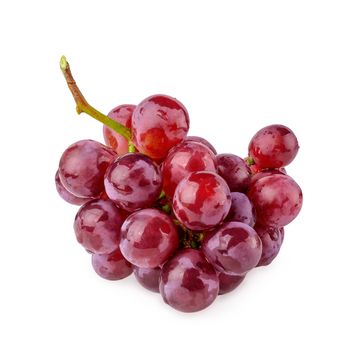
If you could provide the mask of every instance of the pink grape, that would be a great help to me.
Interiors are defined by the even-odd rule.
[[[302,192],[298,184],[290,177],[286,175],[275,174],[260,179],[254,183],[252,187],[249,189],[248,196],[252,202],[257,214],[257,223],[262,226],[281,227],[285,226],[295,219],[302,207]]]
[[[103,125],[103,133],[106,145],[110,147],[119,155],[123,155],[128,153],[128,146],[129,148],[128,140],[116,132],[105,125]],[[135,105],[125,104],[126,105],[121,105],[113,109],[108,113],[108,117],[120,123],[126,127],[131,129],[131,120],[133,112],[136,106]]]
[[[225,218],[230,210],[231,202],[230,192],[228,187],[224,180],[218,175],[211,172],[201,171],[192,173],[180,182],[177,186],[173,200],[173,211],[179,221],[189,229],[194,230],[207,230],[212,228],[221,223]]]
[[[249,198],[245,194],[238,192],[231,192],[231,205],[230,210],[225,220],[227,222],[231,221],[235,221],[242,222],[254,228],[256,217],[255,210]]]
[[[123,218],[122,214],[112,201],[109,200],[95,199],[84,204],[79,210],[75,218],[74,227],[75,232],[78,242],[83,245],[84,248],[95,254],[107,254],[111,253],[117,249],[120,241],[120,230]]]
[[[184,142],[188,142],[188,141],[192,142],[192,141],[200,143],[206,146],[216,155],[217,153],[216,149],[214,147],[210,142],[205,139],[201,137],[195,136],[187,136],[184,141]]]
[[[127,218],[122,226],[120,248],[122,253],[128,261],[135,265],[140,267],[153,268],[157,267],[164,263],[175,251],[179,244],[178,234],[175,226],[169,216],[157,209],[143,209],[132,214]]]
[[[200,143],[191,141],[186,141],[171,149],[166,159],[162,164],[163,184],[163,189],[168,198],[172,198],[179,182],[189,174],[196,171],[209,171],[216,172],[216,161],[214,153],[206,146]]]
[[[145,288],[153,292],[159,293],[159,281],[161,272],[161,268],[158,267],[154,268],[141,268],[143,267],[134,266],[134,274],[138,282]]]
[[[299,149],[298,141],[292,130],[285,126],[276,124],[265,127],[257,132],[253,137],[249,145],[249,155],[254,161],[256,165],[263,169],[266,168],[278,168],[283,167],[291,163],[296,156]]]
[[[262,243],[256,231],[251,227],[243,223],[237,222],[229,222],[222,225],[222,226],[210,233],[207,233],[202,242],[201,248],[209,262],[211,262],[216,270],[231,275],[243,275],[256,266],[261,258],[262,250]]]
[[[114,252],[109,254],[105,254],[101,255],[97,254],[92,254],[92,265],[96,273],[101,277],[105,279],[112,280],[119,280],[127,277],[133,272],[132,266],[122,255],[118,247]]]
[[[195,312],[207,308],[216,298],[219,291],[219,281],[216,273],[213,267],[208,262],[200,251],[194,249],[188,248],[180,251],[162,267],[160,282],[160,292],[164,301],[172,307],[183,312]]]
[[[219,284],[219,295],[227,294],[237,288],[243,281],[245,277],[245,275],[228,275],[222,272],[220,272],[219,274],[218,272]]]
[[[151,206],[157,199],[161,192],[162,180],[160,172],[157,165],[148,157],[139,153],[129,153],[117,159],[107,170],[104,183],[106,192],[109,198],[114,201],[117,206],[125,210],[130,212]]]
[[[63,186],[59,177],[58,170],[55,175],[55,181],[56,189],[61,198],[67,202],[74,205],[81,205],[85,203],[91,199],[87,198],[81,198],[76,196],[71,193]]]
[[[59,177],[64,187],[71,193],[78,197],[97,198],[104,192],[104,174],[109,165],[110,165],[117,156],[115,152],[98,142],[91,140],[82,140],[73,144],[65,150],[60,160],[59,167]]]
[[[164,95],[153,95],[142,101],[136,108],[132,117],[132,140],[138,150],[153,159],[164,159],[170,149],[184,140],[189,129],[189,117],[186,109],[177,99]]]

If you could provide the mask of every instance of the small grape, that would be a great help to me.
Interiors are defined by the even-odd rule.
[[[286,166],[291,163],[296,156],[299,148],[298,141],[292,130],[285,126],[276,124],[268,126],[258,131],[253,137],[249,145],[249,156],[252,157],[256,165],[262,169],[267,168],[278,168]]]
[[[119,280],[125,278],[131,274],[133,270],[131,265],[122,255],[118,247],[114,252],[109,254],[105,254],[101,255],[97,254],[92,254],[92,265],[96,273],[101,277],[110,280]]]
[[[161,268],[158,267],[154,268],[144,268],[136,266],[134,266],[134,274],[138,282],[144,287],[149,290],[154,292],[159,293],[159,281],[161,272]]]
[[[226,222],[232,221],[236,221],[244,223],[254,228],[255,222],[255,210],[249,198],[245,194],[238,192],[231,192],[231,205],[230,210],[225,220]]]
[[[200,143],[206,146],[216,155],[217,153],[216,149],[214,147],[210,142],[205,139],[201,137],[195,136],[187,136],[184,141],[185,142],[189,141],[193,142],[192,141]]]
[[[230,292],[237,288],[243,281],[245,277],[245,275],[240,276],[238,275],[228,275],[222,272],[220,272],[219,274],[218,272],[219,284],[219,295],[222,295]]]

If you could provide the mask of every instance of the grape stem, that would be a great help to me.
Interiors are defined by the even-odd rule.
[[[65,56],[62,56],[60,62],[60,67],[69,88],[76,103],[76,110],[78,114],[85,113],[89,115],[99,121],[113,130],[124,137],[129,141],[131,140],[131,130],[123,125],[105,115],[97,110],[88,103],[78,87],[72,75],[69,64]]]

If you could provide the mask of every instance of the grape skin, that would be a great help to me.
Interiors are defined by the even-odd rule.
[[[202,144],[208,147],[216,156],[217,152],[215,148],[210,142],[203,138],[198,136],[187,136],[184,141],[184,142],[188,142],[188,141],[192,142],[197,142]]]
[[[96,199],[88,202],[80,208],[75,218],[74,225],[74,230],[78,241],[86,249],[90,252],[96,254],[107,254],[111,253],[117,249],[120,241],[120,230],[123,219],[123,215],[113,202],[109,200]]]
[[[206,146],[197,142],[190,141],[186,141],[171,149],[166,159],[162,164],[163,189],[168,198],[172,198],[179,182],[184,178],[193,172],[198,171],[209,171],[216,172],[216,161],[214,153]]]
[[[81,205],[85,203],[91,199],[89,198],[81,198],[76,196],[71,193],[63,186],[59,177],[59,175],[58,170],[55,175],[55,181],[56,189],[61,198],[67,202],[74,205]]]
[[[161,272],[161,268],[158,267],[154,268],[144,268],[136,266],[134,266],[134,273],[135,277],[140,284],[145,288],[153,292],[159,293],[159,281]]]
[[[110,165],[117,156],[115,152],[98,142],[91,140],[82,140],[73,144],[67,148],[60,159],[59,168],[59,176],[62,183],[66,189],[77,197],[94,198],[99,198],[104,191],[104,174],[109,165]]]
[[[301,210],[303,197],[302,192],[299,186],[290,176],[286,175],[275,174],[260,179],[254,183],[252,187],[249,189],[248,196],[252,202],[257,214],[257,224],[262,226],[279,227],[285,226],[294,220],[300,211]]]
[[[164,213],[156,209],[143,209],[131,214],[124,222],[121,229],[121,236],[120,249],[125,258],[134,265],[147,268],[154,268],[159,266],[165,262],[175,251],[178,248],[179,242],[177,231],[170,217]]]
[[[252,227],[254,227],[256,219],[255,210],[249,198],[245,194],[238,192],[231,192],[231,205],[230,210],[225,220],[226,222],[232,221],[236,221],[244,223]]]
[[[180,182],[177,186],[173,200],[173,211],[179,221],[187,228],[193,230],[207,230],[212,228],[221,223],[225,218],[230,210],[231,202],[230,191],[224,180],[218,175],[211,172],[202,171],[192,173]]]
[[[142,153],[156,160],[164,159],[170,149],[184,140],[189,129],[189,117],[186,109],[177,99],[164,95],[153,95],[143,100],[136,108],[132,117],[132,140],[138,150]]]
[[[183,312],[194,312],[202,310],[212,304],[219,292],[219,281],[216,273],[213,267],[208,262],[200,251],[194,249],[188,248],[180,251],[162,267],[160,282],[160,292],[164,301],[172,307]]]
[[[246,275],[238,276],[240,275],[228,275],[222,272],[220,272],[219,274],[218,272],[219,284],[219,295],[221,295],[226,294],[234,290],[242,283],[245,278]]]
[[[286,166],[292,162],[298,153],[299,147],[298,141],[292,130],[283,125],[276,124],[265,127],[260,130],[255,134],[250,142],[248,149],[249,155],[254,161],[256,165],[262,169],[267,168],[278,168]]]
[[[117,159],[107,170],[104,182],[106,192],[109,198],[114,201],[117,206],[125,210],[130,212],[151,206],[157,199],[161,193],[162,179],[158,166],[147,156],[137,153],[129,153]]]
[[[129,144],[127,139],[105,125],[103,125],[103,134],[106,145],[113,149],[118,155],[123,155],[128,153]],[[128,104],[124,104],[116,107],[108,113],[108,117],[118,122],[128,128],[131,128],[131,120],[133,112],[136,106]]]
[[[201,248],[209,262],[211,262],[216,270],[231,275],[243,275],[256,266],[261,258],[262,250],[262,243],[256,231],[251,227],[243,223],[237,222],[228,222],[212,232],[207,234],[204,238]]]
[[[122,255],[118,247],[113,253],[107,254],[92,254],[92,265],[96,273],[101,277],[105,279],[112,280],[118,280],[123,279],[127,277],[131,274],[133,270],[132,266]]]

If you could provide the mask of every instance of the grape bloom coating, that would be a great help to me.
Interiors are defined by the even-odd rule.
[[[293,131],[284,125],[275,124],[264,127],[255,134],[249,143],[247,155],[240,156],[232,153],[219,153],[204,137],[187,135],[190,123],[188,111],[180,101],[173,97],[162,94],[153,95],[144,99],[138,104],[119,104],[106,115],[90,105],[83,96],[74,79],[66,58],[62,57],[60,63],[61,70],[76,104],[77,112],[89,115],[103,124],[102,132],[106,145],[89,139],[78,141],[68,146],[61,156],[55,174],[55,186],[60,198],[71,204],[79,206],[74,222],[74,230],[77,240],[85,251],[91,255],[91,268],[99,277],[112,281],[118,281],[133,275],[140,285],[150,292],[159,293],[164,302],[172,308],[182,312],[197,312],[210,306],[219,295],[230,293],[237,289],[252,269],[271,264],[280,253],[285,234],[285,226],[295,220],[301,210],[303,197],[301,188],[285,168],[295,159],[299,149],[299,143]]]

